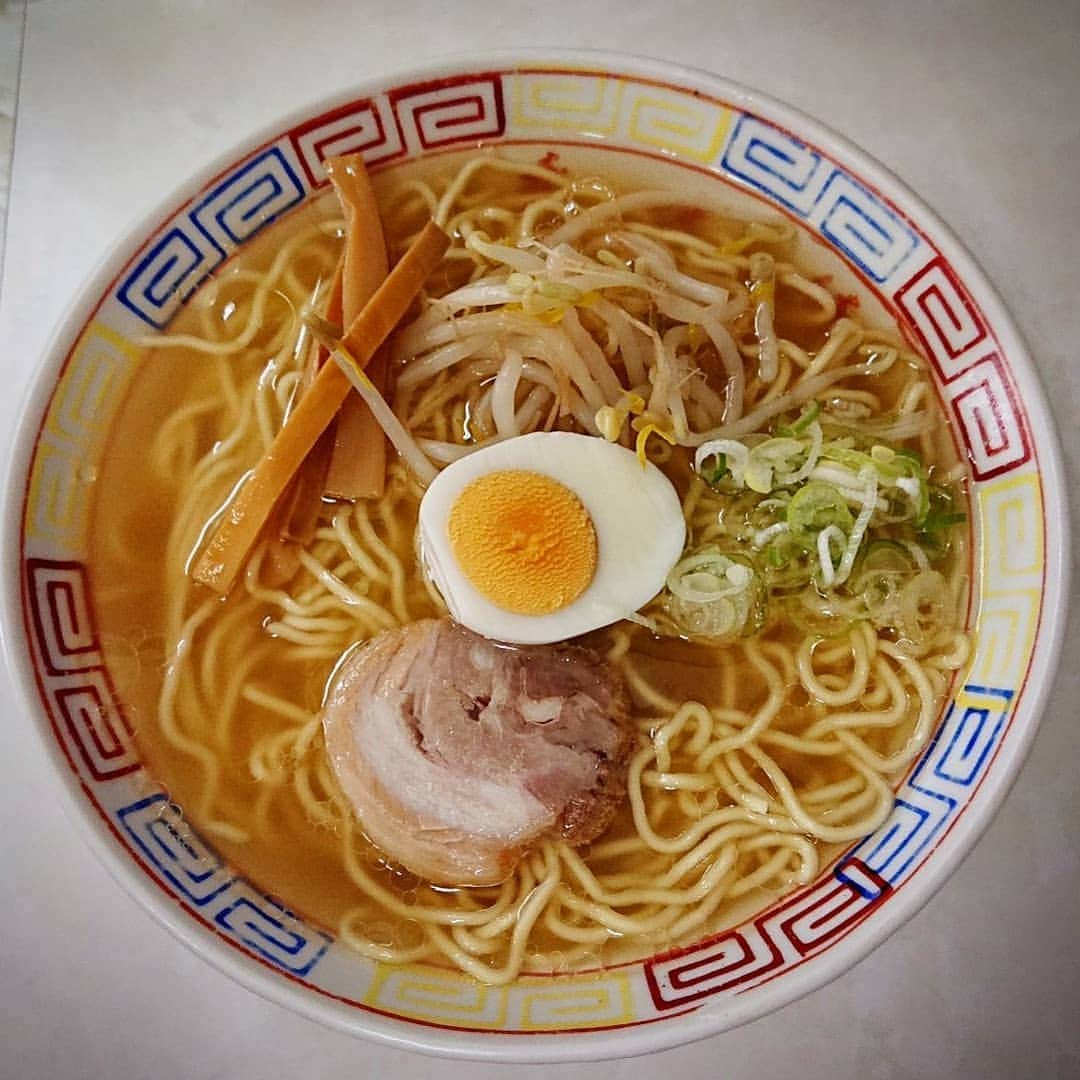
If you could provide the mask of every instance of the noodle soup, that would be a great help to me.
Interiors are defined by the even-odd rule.
[[[616,668],[629,688],[633,744],[623,801],[604,834],[579,848],[549,836],[533,844],[502,883],[470,888],[427,883],[367,839],[326,754],[321,714],[328,683],[358,644],[424,618],[446,618],[446,602],[417,557],[416,532],[424,485],[392,452],[381,498],[323,502],[313,538],[282,553],[277,533],[264,533],[224,601],[190,580],[189,572],[236,490],[267,450],[301,394],[309,343],[302,312],[325,303],[343,242],[339,207],[331,197],[281,221],[210,281],[152,349],[132,386],[96,487],[91,574],[111,669],[131,707],[141,753],[200,832],[245,874],[374,959],[449,964],[493,984],[523,972],[578,970],[649,955],[727,927],[819,874],[841,848],[876,828],[892,809],[893,787],[927,742],[953,675],[968,657],[966,477],[922,361],[871,310],[859,311],[840,270],[783,220],[757,221],[697,197],[652,186],[612,156],[581,154],[567,171],[513,158],[468,157],[388,170],[375,180],[392,263],[431,216],[455,241],[389,346],[389,399],[418,451],[439,470],[479,448],[545,429],[583,433],[639,452],[670,480],[681,504],[686,549],[654,601],[577,639]]]

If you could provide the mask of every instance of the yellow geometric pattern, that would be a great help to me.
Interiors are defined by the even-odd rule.
[[[79,476],[79,461],[68,448],[60,448],[43,439],[39,444],[35,457],[31,476],[26,527],[28,539],[47,540],[60,545],[68,553],[73,555],[86,520],[88,491],[86,485]]]
[[[1040,580],[1044,566],[1043,507],[1041,487],[1037,473],[1031,472],[980,486],[978,492],[984,531],[983,560],[982,569],[985,581],[1025,576]]]
[[[643,87],[634,96],[629,126],[629,135],[632,140],[677,156],[689,158],[707,164],[715,159],[724,141],[731,122],[731,112],[717,105],[688,95]]]
[[[574,71],[518,73],[510,78],[510,136],[516,127],[524,135],[535,129],[568,130],[584,136],[615,137],[616,143],[633,144],[669,155],[706,163],[714,161],[726,137],[733,116],[729,110],[697,96],[671,89]]]
[[[620,80],[571,72],[517,74],[512,80],[511,120],[524,128],[545,128],[570,129],[584,134],[611,135],[617,131],[624,86]]]
[[[730,109],[688,92],[569,69],[560,71],[520,72],[503,76],[509,99],[507,137],[556,139],[560,131],[575,141],[593,140],[707,165],[716,162],[734,119]],[[425,966],[376,964],[365,992],[363,1002],[398,1016],[470,1030],[558,1031],[629,1024],[652,1013],[638,968],[555,978],[524,978],[509,987],[489,987],[462,973]],[[84,546],[88,519],[90,471],[97,463],[107,431],[140,353],[135,345],[107,325],[93,321],[76,344],[50,404],[31,468],[26,537],[76,557]],[[991,687],[1019,688],[1034,648],[1042,602],[1045,553],[1042,492],[1038,474],[1030,471],[975,486],[976,514],[981,534],[975,657],[966,681]],[[960,690],[956,700],[959,708],[976,708],[981,701]]]
[[[376,965],[375,978],[364,999],[366,1003],[404,1016],[467,1028],[497,1030],[506,1027],[507,1007],[507,989],[489,987],[459,973],[412,965],[398,967],[380,963]]]
[[[133,344],[104,324],[94,322],[89,325],[73,351],[69,365],[58,388],[46,424],[46,431],[59,437],[79,439],[86,428],[102,428],[111,416],[110,401],[122,387],[126,371],[138,358],[138,350]]]
[[[80,548],[86,524],[88,488],[107,427],[127,382],[127,377],[140,352],[129,340],[103,324],[95,321],[88,326],[74,348],[49,407],[32,467],[27,520],[27,537],[59,544],[66,549]]]
[[[516,987],[515,1002],[519,1010],[517,1028],[526,1031],[557,1030],[572,1028],[603,1027],[634,1021],[635,1013],[630,977],[624,971],[615,971],[599,976],[562,979],[532,988],[526,986]]]
[[[1042,579],[1045,562],[1042,493],[1038,475],[1032,472],[978,486],[977,494],[982,532],[981,589],[976,635],[977,651],[970,676],[975,682],[1018,689],[1026,671],[1035,640],[1042,600]]]
[[[494,1030],[548,1031],[609,1026],[633,1021],[636,1017],[630,975],[623,971],[546,980],[525,978],[510,987],[488,987],[459,972],[415,965],[399,966],[377,964],[373,981],[364,998],[365,1003],[409,1018],[469,1029]]]
[[[976,683],[1018,689],[1026,671],[1034,643],[1040,608],[1041,590],[1034,589],[998,592],[982,601],[976,626],[976,654],[973,660],[970,679]]]

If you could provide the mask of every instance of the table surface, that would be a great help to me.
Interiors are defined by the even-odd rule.
[[[32,0],[0,12],[1,55],[16,58],[23,37],[0,324],[9,388],[0,395],[0,431],[11,430],[23,390],[55,324],[108,244],[184,177],[263,123],[368,76],[458,51],[543,44],[636,51],[709,69],[784,99],[843,132],[894,170],[948,221],[997,285],[1029,343],[1057,420],[1073,490],[1080,475],[1080,185],[1080,6],[1076,3],[723,3],[713,0],[458,3],[264,2]],[[1028,762],[995,821],[968,859],[921,913],[854,969],[818,992],[734,1032],[657,1056],[606,1064],[520,1067],[525,1075],[575,1077],[711,1076],[1010,1077],[1080,1075],[1080,798],[1076,764],[1080,756],[1080,626],[1074,618],[1062,669]],[[87,852],[61,808],[57,782],[5,679],[0,685],[4,732],[0,768],[0,1044],[0,1076],[329,1077],[360,1068],[366,1074],[479,1078],[505,1075],[507,1068],[430,1059],[352,1039],[266,1003],[210,968],[152,922]],[[15,82],[0,83],[0,101],[9,101]],[[1080,574],[1074,574],[1072,608],[1080,598]]]

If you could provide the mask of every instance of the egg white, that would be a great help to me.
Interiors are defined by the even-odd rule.
[[[639,609],[659,592],[685,545],[685,527],[680,500],[672,484],[653,463],[642,467],[633,451],[597,437],[563,432],[536,432],[485,446],[445,467],[426,491],[419,510],[420,552],[427,569],[454,619],[487,638],[518,644],[538,644],[568,639],[620,620]],[[504,610],[483,596],[464,574],[452,552],[447,530],[450,511],[464,487],[485,474],[506,470],[525,470],[548,476],[576,493],[592,521],[597,541],[597,568],[591,583],[575,601],[558,611],[542,615],[523,615]]]

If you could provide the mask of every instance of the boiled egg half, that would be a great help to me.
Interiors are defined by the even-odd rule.
[[[685,546],[685,526],[679,497],[669,480],[652,462],[643,466],[632,451],[597,437],[563,432],[537,432],[482,447],[446,467],[434,480],[421,501],[419,516],[420,552],[429,574],[455,620],[486,637],[511,643],[534,644],[568,639],[627,617],[657,595]]]

